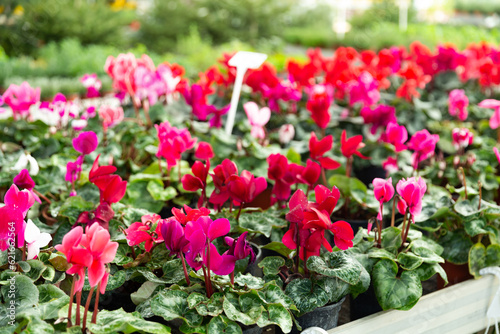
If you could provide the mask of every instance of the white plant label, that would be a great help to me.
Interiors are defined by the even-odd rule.
[[[228,63],[229,65],[237,68],[237,72],[235,81],[227,120],[225,129],[226,133],[230,135],[232,131],[234,124],[236,112],[237,107],[241,91],[243,80],[245,74],[248,69],[256,69],[260,67],[264,62],[267,58],[267,54],[243,51],[239,51],[230,59]]]

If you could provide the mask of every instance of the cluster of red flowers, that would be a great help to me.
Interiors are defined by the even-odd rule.
[[[306,260],[311,256],[319,256],[322,244],[330,253],[333,250],[325,235],[326,230],[333,232],[335,245],[339,248],[344,250],[353,246],[352,239],[354,238],[354,234],[350,224],[344,221],[331,222],[330,217],[340,197],[340,191],[334,186],[331,190],[324,186],[319,185],[314,188],[316,202],[308,202],[307,197],[301,189],[297,190],[291,198],[289,204],[290,211],[286,214],[286,219],[291,222],[289,230],[285,234],[282,240],[284,245],[291,249],[298,249],[298,254],[301,259]]]
[[[75,223],[87,224],[89,226],[96,222],[97,222],[102,226],[107,228],[110,220],[113,218],[114,214],[111,204],[119,202],[125,194],[127,185],[127,181],[124,181],[119,175],[113,174],[117,169],[116,167],[111,165],[105,166],[99,166],[98,162],[100,155],[98,155],[94,162],[89,174],[89,179],[93,184],[97,186],[100,192],[100,203],[94,211],[90,212],[86,211],[81,213]]]

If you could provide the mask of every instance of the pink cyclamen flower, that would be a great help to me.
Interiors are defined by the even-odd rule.
[[[86,97],[88,98],[92,98],[99,97],[100,95],[99,90],[100,90],[102,86],[102,82],[98,79],[96,74],[94,73],[92,74],[84,74],[80,79],[80,80],[83,85],[87,90]]]
[[[18,242],[18,247],[22,247],[24,240],[23,233],[24,235],[24,219],[23,215],[21,211],[13,207],[7,205],[0,208],[0,250],[3,251],[7,250],[9,247],[9,238],[12,237],[12,233],[17,236]],[[14,231],[11,229],[14,228]]]
[[[83,158],[83,156],[79,156],[75,162],[71,162],[71,161],[67,163],[66,170],[65,181],[72,183],[78,180],[80,174],[82,170]]]
[[[399,170],[398,163],[397,159],[393,157],[388,157],[387,159],[382,162],[382,167],[386,170],[387,174],[390,174],[395,173]]]
[[[418,164],[423,161],[433,156],[435,152],[436,145],[439,140],[439,134],[431,135],[427,129],[425,129],[415,133],[410,140],[407,147],[415,151],[412,156],[412,164],[415,170],[418,169]]]
[[[288,144],[294,137],[295,135],[295,130],[292,124],[284,124],[278,129],[279,139],[280,143],[284,145]]]
[[[98,144],[98,138],[96,133],[92,131],[86,131],[88,132],[83,132],[78,135],[78,137],[74,138],[73,141],[73,146],[75,150],[79,152],[83,155],[86,155],[91,153],[97,148]]]
[[[348,86],[349,94],[350,96],[349,103],[351,106],[358,102],[365,106],[370,106],[376,104],[380,99],[380,93],[378,89],[378,85],[376,81],[371,74],[365,71],[361,73],[356,81],[352,81]]]
[[[4,199],[5,205],[12,207],[20,211],[25,218],[28,211],[34,203],[35,200],[31,192],[27,190],[20,191],[18,187],[14,183],[6,193]]]
[[[115,258],[119,243],[110,241],[110,236],[109,232],[97,223],[95,223],[91,226],[87,226],[85,233],[81,238],[80,245],[88,250],[92,258],[92,262],[88,269],[88,279],[91,286],[96,286],[102,280],[100,289],[101,293],[105,292],[108,275],[106,271],[105,265],[110,262]]]
[[[271,114],[271,110],[267,107],[259,108],[256,103],[251,101],[252,102],[246,102],[243,107],[244,107],[247,116],[250,124],[252,126],[251,133],[252,137],[259,139],[265,139],[265,130],[264,126],[269,122]]]
[[[122,107],[118,106],[119,107],[113,107],[105,105],[104,105],[100,107],[98,112],[100,117],[101,118],[103,123],[103,127],[105,130],[113,127],[122,121],[123,121],[124,117],[124,113]]]
[[[156,156],[165,158],[169,168],[175,166],[182,156],[182,153],[194,147],[197,140],[196,138],[192,138],[189,130],[185,128],[181,129],[171,126],[169,122],[166,121],[158,125],[155,125],[159,141],[158,151]]]
[[[40,101],[40,88],[32,88],[29,83],[25,81],[19,85],[11,84],[7,89],[3,95],[4,102],[13,110],[14,115],[20,114],[21,115],[25,115],[29,113],[30,106],[35,104]]]
[[[77,274],[79,279],[75,283],[75,292],[82,290],[85,280],[85,274],[86,268],[92,264],[93,259],[91,253],[86,249],[79,245],[83,235],[83,229],[80,225],[71,230],[63,237],[62,244],[56,245],[55,249],[65,255],[68,263],[72,266],[65,272],[70,275]]]
[[[500,155],[499,151],[497,147],[494,147],[493,150],[496,156],[499,163],[500,163]]]
[[[449,94],[449,101],[448,99],[449,107],[449,114],[452,116],[457,116],[459,120],[463,121],[467,119],[468,113],[467,108],[469,104],[469,98],[465,95],[464,90],[458,89],[453,89]]]
[[[456,149],[464,149],[466,148],[473,143],[473,138],[474,138],[473,134],[469,129],[465,128],[456,128],[452,130],[452,134],[453,144]]]
[[[500,125],[500,102],[499,100],[491,99],[487,99],[482,101],[477,105],[480,107],[485,108],[489,108],[494,109],[494,112],[490,119],[489,124],[491,129],[497,129]]]
[[[370,130],[371,134],[375,134],[379,128],[385,128],[388,124],[397,122],[395,111],[396,112],[395,107],[390,106],[381,104],[373,109],[367,106],[363,107],[360,112],[365,124],[372,124],[371,128]]]
[[[404,125],[399,125],[396,123],[389,123],[386,128],[385,132],[381,135],[381,140],[387,143],[394,145],[396,152],[400,152],[407,149],[405,143],[408,139],[408,133]]]
[[[392,177],[386,180],[380,178],[376,178],[373,180],[374,192],[375,199],[380,202],[380,206],[377,218],[380,222],[383,218],[383,204],[389,202],[393,196],[395,191],[392,182]],[[371,229],[371,223],[368,226],[368,233]]]
[[[411,215],[411,220],[416,215],[420,214],[422,207],[422,200],[427,188],[425,181],[421,178],[409,177],[411,178],[400,180],[397,184],[396,189],[401,198],[401,199],[398,203],[398,209],[401,214],[404,214],[408,211]]]
[[[161,238],[161,225],[164,223],[161,220],[161,216],[157,214],[151,215],[145,215],[141,217],[141,222],[134,222],[125,230],[127,242],[128,246],[135,246],[140,244],[144,242],[145,249],[148,253],[150,251],[155,243],[159,243],[163,242],[163,238]],[[151,228],[155,226],[156,223],[156,227],[154,231],[151,231]]]

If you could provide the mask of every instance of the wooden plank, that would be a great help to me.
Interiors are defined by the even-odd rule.
[[[434,334],[457,333],[472,333],[484,330],[487,326],[486,312],[496,291],[500,286],[499,280],[490,274],[477,280],[470,280],[424,296],[410,311],[399,311],[395,310],[385,311],[351,322],[328,331],[331,334],[365,334],[369,333],[378,334],[415,334],[419,333]]]

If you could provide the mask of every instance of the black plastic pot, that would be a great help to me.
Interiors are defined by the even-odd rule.
[[[386,177],[386,172],[384,168],[380,166],[379,166],[370,165],[365,167],[357,169],[355,168],[354,170],[355,176],[367,186],[371,184],[375,178],[380,178],[385,179]]]
[[[258,267],[258,263],[263,259],[263,253],[260,247],[256,244],[252,242],[250,242],[251,245],[255,253],[256,257],[254,262],[248,265],[246,270],[245,273],[249,273],[256,277],[263,277],[263,272],[262,268]]]
[[[323,306],[303,315],[296,319],[302,328],[304,330],[310,327],[318,327],[327,330],[337,327],[339,315],[342,305],[346,298],[347,297],[343,297],[338,303]],[[292,328],[291,334],[297,334],[301,333],[294,324]],[[276,325],[275,333],[283,333],[280,328]]]
[[[369,289],[365,292],[359,295],[355,298],[349,295],[350,301],[350,320],[352,321],[383,311],[377,300],[374,290],[373,285],[370,285]]]

